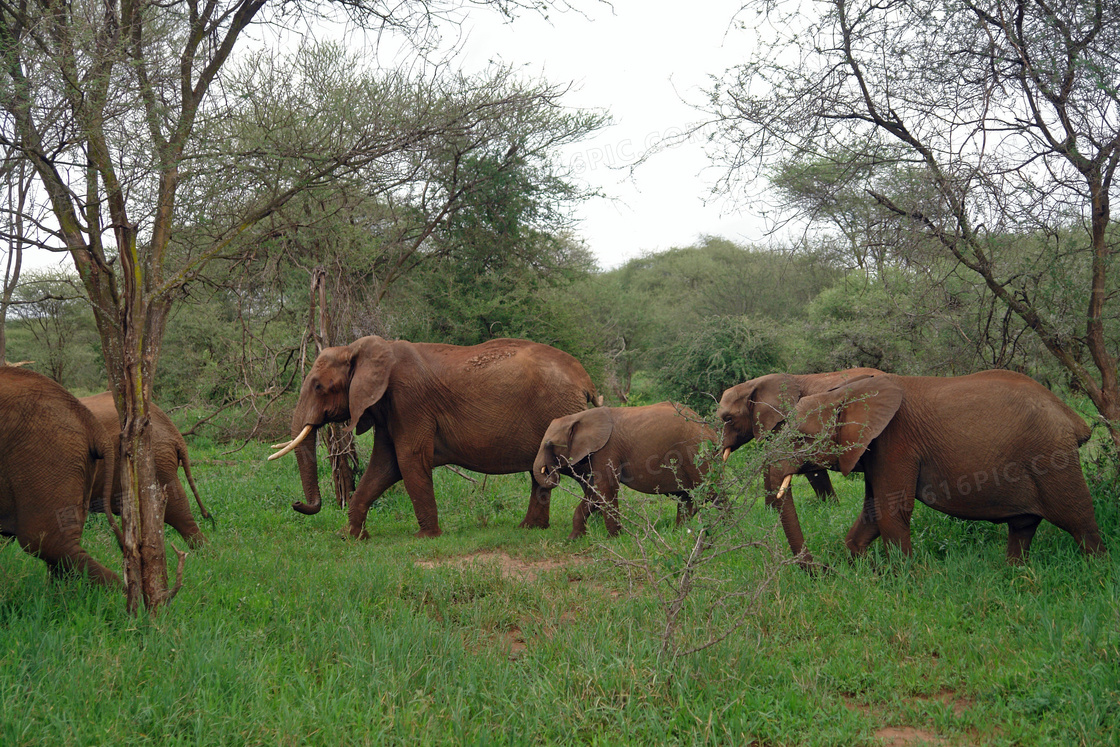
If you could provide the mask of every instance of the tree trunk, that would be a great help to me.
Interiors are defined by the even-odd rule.
[[[360,465],[356,450],[356,444],[352,432],[345,431],[340,425],[329,425],[323,432],[332,474],[332,478],[337,502],[340,507],[346,507],[355,489],[355,474]],[[332,345],[331,322],[327,304],[327,274],[324,268],[318,267],[312,271],[311,288],[311,317],[309,321],[310,332],[316,344],[317,353]],[[315,324],[316,309],[318,309],[318,333]]]

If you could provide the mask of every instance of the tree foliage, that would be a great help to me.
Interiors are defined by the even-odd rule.
[[[748,60],[713,87],[709,107],[729,190],[735,191],[761,170],[774,169],[790,206],[814,205],[813,214],[847,231],[862,224],[877,227],[861,241],[858,229],[850,243],[862,251],[879,237],[882,251],[919,265],[935,255],[962,267],[1026,327],[1090,397],[1120,444],[1120,384],[1117,373],[1115,281],[1111,273],[1115,242],[1110,205],[1120,156],[1120,65],[1114,52],[1120,45],[1120,7],[1114,3],[1015,1],[892,0],[888,3],[836,0],[810,5],[762,1],[745,4],[738,19],[758,40]],[[1066,275],[1060,297],[1049,293],[1054,268]]]

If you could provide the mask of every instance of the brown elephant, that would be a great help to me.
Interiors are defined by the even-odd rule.
[[[157,478],[166,496],[165,523],[175,528],[191,547],[197,548],[206,543],[206,538],[194,519],[188,499],[179,478],[178,471],[181,464],[203,518],[211,518],[202,502],[193,478],[185,440],[166,413],[153,403],[151,413],[153,453]],[[79,399],[94,415],[109,435],[114,453],[119,452],[120,430],[118,414],[112,394],[106,392]],[[119,502],[122,491],[119,472],[114,471],[112,482],[113,512],[120,514]],[[99,498],[103,491],[100,479],[94,490],[94,499],[91,505],[91,512],[104,512],[104,503]]]
[[[696,464],[700,445],[705,442],[716,444],[717,435],[700,416],[685,406],[668,401],[648,406],[601,408],[579,412],[553,420],[544,435],[533,466],[533,474],[538,484],[547,489],[556,487],[562,473],[571,475],[583,486],[584,496],[574,513],[571,539],[585,534],[586,519],[596,508],[603,507],[607,532],[613,537],[620,532],[617,495],[621,484],[642,493],[674,495],[682,502],[678,507],[678,524],[683,520],[683,510],[693,511],[690,490],[700,483],[707,471],[707,463]]]
[[[746,395],[735,415],[743,427],[749,429],[750,435],[733,446],[725,438],[722,447],[723,459],[727,460],[734,449],[753,438],[760,438],[775,428],[782,420],[783,407],[797,402],[800,398],[825,392],[848,381],[881,375],[882,371],[872,368],[854,368],[833,372],[806,374],[772,374],[757,378],[727,390]],[[796,535],[800,532],[793,524],[792,504],[788,508],[778,500],[778,489],[787,465],[768,465],[763,473],[766,502],[768,506],[778,509],[787,535]],[[818,498],[836,497],[827,470],[807,461],[799,466],[792,473],[805,475]],[[722,406],[716,413],[726,423],[731,414]],[[788,486],[782,495],[785,501],[793,501],[793,491]],[[798,547],[804,543],[798,538]]]
[[[375,441],[370,461],[349,504],[349,535],[368,538],[364,525],[371,503],[401,479],[410,497],[420,528],[417,536],[435,537],[440,534],[431,470],[440,465],[455,465],[491,475],[531,471],[539,442],[552,419],[597,405],[600,401],[590,377],[574,357],[549,346],[524,340],[498,339],[471,347],[390,340],[370,335],[345,346],[323,349],[303,383],[292,421],[292,440],[269,459],[274,459],[295,448],[306,502],[293,504],[293,509],[308,515],[321,510],[316,464],[314,431],[328,422],[348,422],[347,428],[359,434],[374,428]],[[550,491],[529,478],[532,487],[529,508],[521,526],[548,528]]]
[[[111,449],[108,435],[87,408],[55,381],[28,369],[0,366],[0,535],[7,538],[15,537],[25,551],[44,560],[54,576],[75,571],[109,587],[124,588],[118,576],[92,558],[79,544],[98,472],[115,472],[115,452]]]
[[[808,396],[767,398],[761,379],[741,384],[724,392],[718,414],[724,420],[723,447],[732,450],[757,435],[749,413],[764,401],[769,414],[764,426],[772,430],[790,414],[802,435],[814,438],[812,461],[847,474],[858,466],[865,472],[864,508],[845,539],[851,554],[860,556],[877,536],[906,554],[911,554],[910,521],[915,499],[952,516],[1009,524],[1007,558],[1012,564],[1025,559],[1038,524],[1045,519],[1069,532],[1088,555],[1104,552],[1089,491],[1081,471],[1078,450],[1091,433],[1084,421],[1058,398],[1031,378],[1010,371],[994,370],[958,377],[915,377],[888,375],[856,378],[823,393]],[[782,500],[783,525],[794,553],[809,561],[793,502]],[[788,475],[799,465],[787,463],[781,470]],[[767,380],[765,391],[780,389]]]

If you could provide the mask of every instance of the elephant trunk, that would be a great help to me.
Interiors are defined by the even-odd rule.
[[[558,465],[544,453],[539,454],[534,462],[532,473],[533,478],[540,487],[550,489],[557,487],[560,481],[560,471]]]
[[[316,452],[316,443],[317,429],[312,429],[308,435],[294,448],[299,470],[304,494],[305,502],[296,502],[292,504],[293,509],[303,514],[310,515],[318,513],[321,508],[321,498],[318,479]]]

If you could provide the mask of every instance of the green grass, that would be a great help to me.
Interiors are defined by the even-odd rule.
[[[741,631],[709,650],[679,658],[661,656],[658,632],[665,618],[646,585],[630,585],[608,551],[637,555],[634,538],[606,539],[601,519],[592,519],[588,538],[567,542],[574,496],[555,491],[550,530],[518,530],[527,502],[527,476],[487,477],[484,486],[439,469],[437,487],[443,537],[418,541],[410,500],[396,487],[370,513],[367,543],[339,538],[345,516],[330,502],[313,518],[290,510],[300,490],[294,461],[265,464],[259,444],[232,455],[201,441],[192,445],[196,479],[219,524],[207,531],[212,543],[188,558],[184,587],[171,606],[154,619],[127,617],[123,599],[78,581],[52,582],[44,565],[9,544],[0,554],[0,745],[170,744],[658,744],[875,745],[896,734],[914,744],[1119,744],[1120,735],[1119,495],[1102,487],[1096,509],[1113,558],[1089,563],[1066,534],[1047,524],[1038,530],[1029,567],[1004,564],[1005,528],[957,521],[920,506],[914,516],[915,557],[905,561],[875,552],[860,562],[847,563],[840,543],[862,500],[862,481],[838,479],[840,503],[817,503],[800,477],[795,483],[810,548],[834,570],[811,578],[794,568],[782,568]],[[757,584],[765,554],[746,552],[715,567],[732,583]],[[84,543],[96,557],[119,571],[120,562],[102,516],[88,525]],[[747,514],[758,536],[774,538],[775,514],[761,508]],[[673,503],[665,500],[658,528],[687,542],[687,533],[672,528]],[[699,610],[691,610],[682,634],[702,636],[707,626]],[[499,549],[531,575],[503,574],[496,562]],[[476,553],[480,561],[465,565],[455,560]]]

